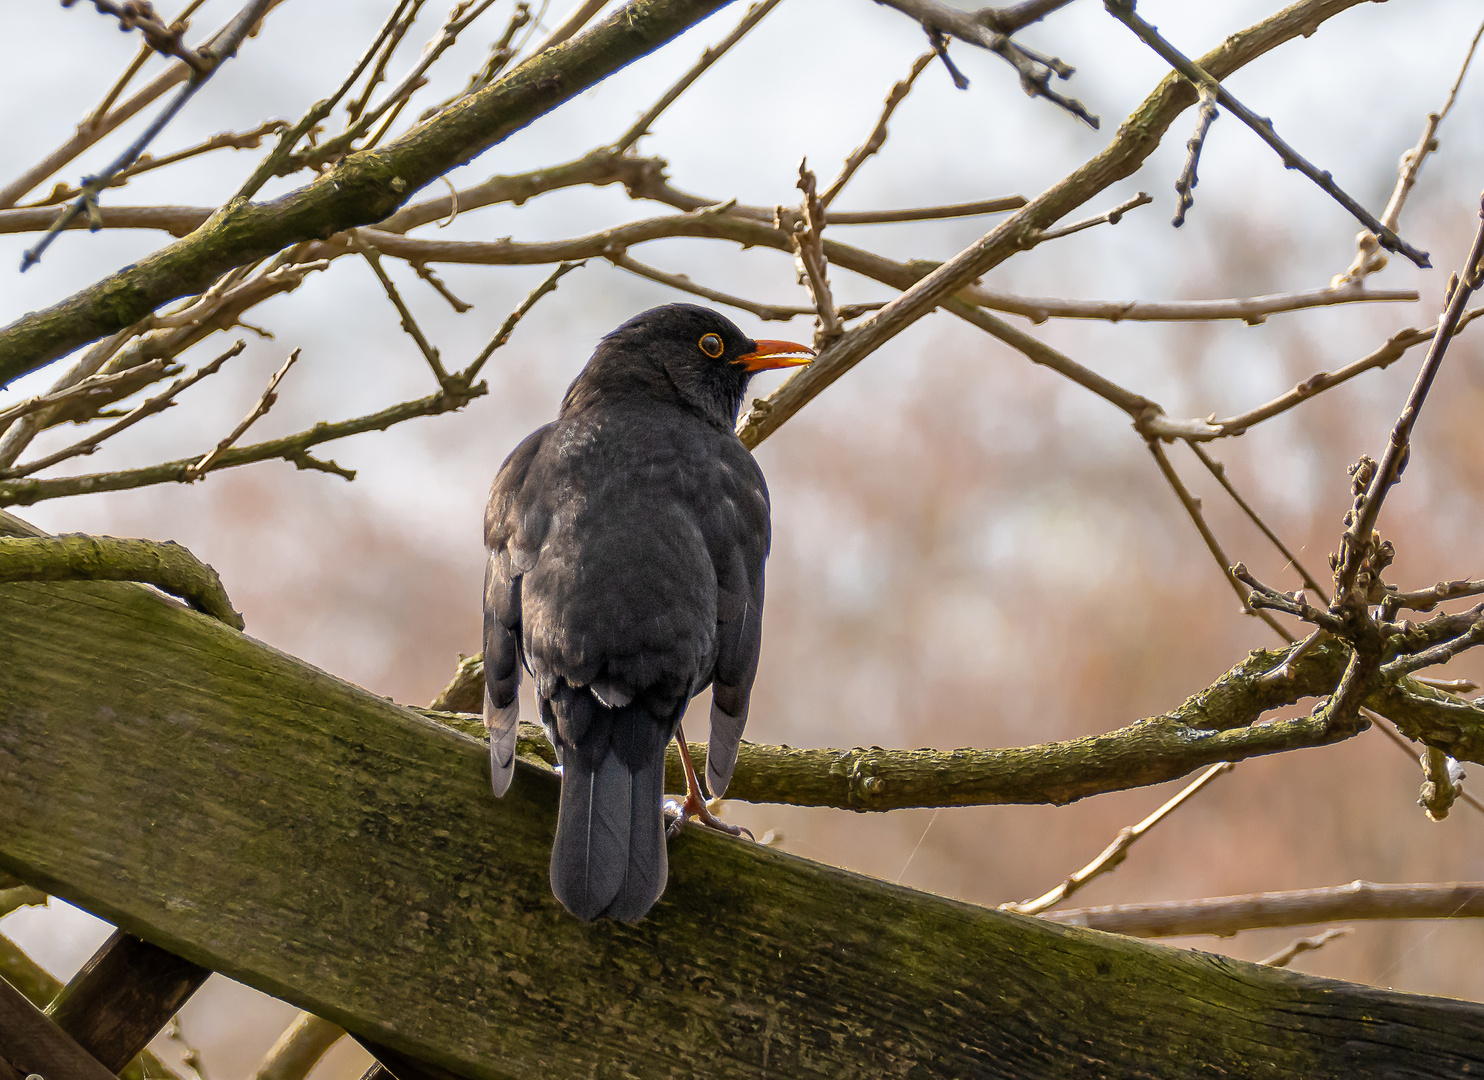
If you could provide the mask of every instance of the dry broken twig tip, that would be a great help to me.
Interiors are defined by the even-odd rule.
[[[1153,197],[1141,191],[1134,196],[1105,213],[1081,220],[1072,224],[1041,231],[1033,237],[1033,243],[1039,243],[1076,233],[1100,224],[1117,224],[1127,211],[1154,202]]]
[[[1137,824],[1121,830],[1116,838],[1097,858],[1065,879],[1061,884],[1037,898],[1016,903],[1001,904],[1000,909],[1028,915],[1039,914],[1063,902],[1098,877],[1113,870],[1125,860],[1132,845],[1167,817],[1209,785],[1213,780],[1235,768],[1234,762],[1221,762],[1207,768],[1198,778]]]
[[[1010,35],[995,28],[994,12],[972,12],[951,6],[938,0],[877,0],[916,20],[927,34],[937,53],[943,58],[960,89],[967,87],[967,81],[948,60],[942,38],[950,36],[994,53],[1015,69],[1023,89],[1028,95],[1047,99],[1096,129],[1100,122],[1080,101],[1063,95],[1050,86],[1052,75],[1063,80],[1070,78],[1075,70],[1056,58],[1041,55],[1019,44]],[[1001,23],[1017,29],[1062,5],[1022,6],[1023,10],[1039,12],[1024,22],[1016,22],[1013,17],[1006,17]]]
[[[806,286],[814,302],[818,320],[815,343],[817,349],[842,335],[844,328],[836,309],[828,280],[828,265],[823,244],[824,208],[817,194],[815,174],[801,161],[797,187],[804,194],[799,212],[779,206],[776,217],[777,226],[790,239],[794,250],[799,283]]]
[[[1330,942],[1353,933],[1353,928],[1330,928],[1317,935],[1298,939],[1279,951],[1260,961],[1262,965],[1276,967],[1286,967],[1301,954],[1320,949]]]
[[[910,92],[917,78],[933,59],[934,53],[930,52],[918,57],[914,62],[906,78],[896,83],[888,94],[876,124],[865,142],[851,153],[843,165],[840,173],[819,198],[821,207],[827,209],[865,161],[880,150],[888,137],[888,122],[897,108]]]
[[[1292,644],[1295,640],[1292,634],[1274,619],[1271,614],[1253,602],[1251,593],[1243,589],[1241,585],[1249,583],[1237,573],[1240,563],[1234,568],[1206,520],[1200,502],[1189,492],[1157,439],[1146,439],[1146,445],[1167,482],[1192,521],[1234,592],[1238,596],[1244,611],[1258,617],[1287,642]]]
[[[204,475],[228,448],[234,445],[250,426],[267,413],[277,400],[277,386],[300,356],[301,350],[296,348],[272,377],[254,407],[236,427],[210,451],[187,470],[187,479],[193,481]]]

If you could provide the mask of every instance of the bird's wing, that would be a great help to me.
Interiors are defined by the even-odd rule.
[[[713,796],[720,797],[729,785],[748,712],[749,699],[759,660],[764,586],[764,566],[770,543],[769,501],[764,477],[752,457],[739,442],[722,454],[723,482],[719,489],[723,497],[704,525],[716,570],[718,593],[717,618],[718,657],[712,676],[713,697],[706,771],[707,784]]]
[[[531,536],[532,527],[543,515],[538,493],[526,491],[526,478],[548,428],[541,428],[522,442],[504,463],[493,484],[486,514],[486,543],[490,550],[485,579],[483,637],[485,683],[484,720],[488,732],[492,787],[496,796],[503,796],[512,779],[519,715],[518,692],[521,676],[521,579],[534,563],[540,540]]]

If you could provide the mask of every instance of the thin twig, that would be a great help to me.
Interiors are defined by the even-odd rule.
[[[386,68],[406,34],[415,22],[425,0],[400,0],[373,43],[372,50],[380,49],[375,63],[360,94],[345,103],[345,111],[349,121],[354,124],[363,114],[376,87],[384,81]],[[356,74],[364,67],[363,63],[357,65]]]
[[[306,167],[317,168],[342,157],[379,122],[387,118],[380,130],[361,149],[374,145],[412,96],[427,83],[425,72],[455,43],[462,32],[492,6],[495,0],[461,0],[451,11],[437,35],[425,48],[418,61],[402,80],[378,105],[361,116],[342,133],[298,155],[289,157],[286,163],[278,166],[279,170],[292,171]]]
[[[1318,373],[1272,401],[1234,417],[1208,422],[1212,438],[1241,435],[1255,425],[1289,410],[1314,396],[1372,369],[1384,369],[1412,348],[1435,339],[1441,327],[1440,323],[1425,329],[1409,328],[1396,333],[1375,351],[1332,373]],[[1451,333],[1455,336],[1477,317],[1484,314],[1484,308],[1464,313]]]
[[[272,377],[256,404],[243,420],[230,433],[188,470],[189,479],[193,480],[204,475],[220,457],[222,453],[234,445],[250,426],[268,412],[277,400],[277,387],[290,368],[299,358],[301,350],[296,348]]]
[[[427,397],[405,402],[346,421],[320,423],[300,433],[244,447],[231,447],[220,456],[212,471],[269,460],[288,460],[300,468],[331,472],[352,481],[356,472],[308,456],[312,446],[371,431],[379,431],[414,418],[436,415],[461,408],[469,401],[488,392],[482,384],[460,387],[457,379],[450,379],[451,389],[442,389]],[[199,452],[189,457],[130,470],[48,479],[29,478],[12,481],[0,479],[0,505],[30,505],[45,499],[132,489],[169,482],[189,483],[188,471],[203,455]]]
[[[372,269],[399,315],[402,329],[413,339],[441,386],[449,377],[441,362],[438,350],[429,342],[381,264],[379,252],[357,234],[351,239]]]
[[[1201,535],[1213,557],[1247,613],[1258,616],[1291,645],[1296,639],[1264,609],[1254,604],[1248,592],[1243,589],[1231,563],[1206,521],[1199,501],[1192,496],[1173,467],[1158,440],[1148,439],[1146,444],[1162,473]]]
[[[1077,117],[1094,129],[1099,127],[1099,119],[1087,111],[1080,101],[1064,96],[1050,87],[1050,80],[1053,75],[1065,80],[1074,73],[1074,69],[1055,58],[1040,55],[1014,41],[1008,34],[995,28],[993,13],[967,11],[936,0],[878,0],[908,16],[922,26],[932,41],[936,35],[949,35],[996,54],[1016,70],[1023,90],[1030,96],[1045,98]],[[1042,6],[1042,13],[1055,9],[1051,7]]]
[[[799,281],[807,287],[814,302],[818,318],[815,346],[821,348],[842,334],[844,327],[836,310],[827,275],[828,264],[823,245],[824,209],[817,195],[815,175],[801,161],[797,186],[803,195],[800,211],[794,211],[779,207],[777,218],[778,228],[788,236],[793,245]]]
[[[473,306],[457,297],[437,275],[423,263],[409,263],[414,272],[448,302],[456,313],[461,314],[471,310]]]
[[[1484,207],[1481,207],[1479,225],[1461,276],[1454,275],[1451,294],[1447,299],[1445,313],[1439,322],[1427,355],[1392,432],[1385,452],[1357,513],[1353,514],[1341,543],[1342,559],[1337,578],[1337,599],[1342,599],[1354,587],[1361,564],[1370,546],[1369,540],[1389,489],[1399,478],[1410,451],[1410,436],[1422,406],[1464,312],[1468,298],[1480,284],[1481,261],[1484,257]]]
[[[271,120],[250,131],[218,133],[200,144],[157,158],[143,152],[134,164],[113,176],[105,187],[112,189],[126,186],[129,181],[138,176],[218,149],[255,149],[261,146],[263,137],[280,133],[289,126],[284,120]],[[20,208],[28,208],[60,204],[83,194],[82,189],[60,185],[42,199],[25,204]]]
[[[657,118],[676,100],[713,64],[728,51],[777,6],[779,0],[763,0],[751,7],[733,31],[718,44],[705,50],[699,60],[656,101],[612,146],[613,151],[621,153],[627,150],[646,134]]]
[[[1188,445],[1197,458],[1204,464],[1238,506],[1298,572],[1305,585],[1328,603],[1329,597],[1326,591],[1304,566],[1296,554],[1292,552],[1240,494],[1227,476],[1224,464],[1212,459],[1196,441],[1189,441]]]
[[[467,386],[473,386],[473,381],[493,353],[506,344],[517,325],[539,300],[557,288],[561,278],[570,272],[583,266],[585,262],[564,262],[557,267],[507,318],[491,340],[471,364],[459,374],[459,379]]]
[[[1484,610],[1475,609],[1478,618],[1468,630],[1451,639],[1419,652],[1401,656],[1381,667],[1380,672],[1383,678],[1390,679],[1431,666],[1445,663],[1457,655],[1484,643]]]
[[[36,412],[86,396],[106,393],[126,380],[136,380],[146,374],[157,375],[165,370],[169,363],[167,359],[157,358],[137,367],[105,375],[97,374],[85,378],[75,384],[24,400],[9,408],[0,411],[0,431],[4,431],[13,421]]]
[[[126,101],[103,115],[101,110],[96,110],[80,124],[72,137],[15,180],[0,189],[0,208],[11,207],[30,191],[122,125],[172,88],[190,78],[191,69],[182,62],[176,62]],[[235,23],[230,22],[208,39],[207,48],[215,48]],[[272,0],[268,7],[270,11],[284,0]],[[110,103],[115,92],[111,91],[104,103]],[[123,80],[114,88],[121,93]],[[194,3],[186,11],[194,10]]]
[[[888,135],[888,122],[896,109],[909,93],[917,78],[933,59],[934,53],[930,52],[916,58],[907,77],[894,85],[885,100],[881,115],[867,140],[849,155],[839,175],[819,198],[820,205],[826,209],[867,159],[879,151],[884,144]]]
[[[245,349],[245,341],[238,340],[232,347],[212,361],[189,375],[177,380],[164,392],[145,401],[116,422],[85,438],[54,453],[19,466],[0,471],[0,478],[11,480],[28,476],[76,456],[93,453],[102,442],[147,417],[168,408],[177,395],[201,380],[217,372],[227,360],[240,354]]]
[[[1136,825],[1122,829],[1114,840],[1097,858],[1065,879],[1061,884],[1036,899],[1000,905],[1001,909],[1029,915],[1039,914],[1063,902],[1098,877],[1113,870],[1125,860],[1132,845],[1187,801],[1195,796],[1217,777],[1231,771],[1236,765],[1231,762],[1221,762],[1209,767],[1193,782]]]
[[[250,200],[267,181],[285,169],[299,140],[312,131],[331,113],[335,106],[348,92],[375,56],[378,50],[399,25],[398,21],[411,0],[400,0],[397,5],[349,75],[330,98],[317,102],[301,119],[281,135],[275,148],[258,166],[233,197],[233,200]]]
[[[933,50],[933,55],[938,58],[949,75],[956,88],[961,91],[969,89],[970,83],[966,75],[958,68],[949,55],[946,35],[940,30],[923,26]]]
[[[195,71],[204,74],[209,71],[214,58],[199,53],[185,45],[182,37],[187,26],[179,20],[168,26],[160,21],[151,4],[136,2],[119,5],[110,0],[90,0],[99,13],[118,19],[120,31],[140,30],[149,48],[165,56],[172,56],[183,61]],[[73,0],[65,0],[64,6],[71,6]]]
[[[1472,41],[1442,110],[1429,114],[1420,137],[1415,146],[1403,153],[1398,164],[1398,177],[1381,217],[1382,223],[1393,229],[1398,227],[1400,214],[1407,199],[1416,183],[1423,164],[1428,155],[1438,149],[1437,132],[1442,120],[1450,112],[1484,31],[1482,23]],[[1357,236],[1357,252],[1349,267],[1334,279],[1336,283],[1358,280],[1386,266],[1386,257],[1380,253],[1378,240],[1373,232],[1364,231]]]
[[[1194,197],[1193,192],[1198,183],[1198,169],[1199,159],[1210,127],[1218,115],[1216,97],[1209,87],[1204,85],[1199,87],[1199,112],[1196,128],[1187,143],[1187,156],[1175,186],[1177,197],[1177,208],[1171,223],[1176,229],[1183,225],[1188,209],[1193,205]]]
[[[1277,135],[1270,120],[1259,117],[1231,95],[1220,82],[1165,40],[1154,27],[1135,13],[1133,0],[1104,0],[1105,7],[1114,17],[1127,26],[1158,55],[1169,63],[1197,89],[1206,88],[1216,95],[1218,102],[1250,128],[1279,155],[1285,167],[1300,171],[1379,237],[1384,247],[1405,255],[1421,268],[1430,267],[1429,256],[1408,244],[1335,184],[1329,172],[1319,170]]]
[[[1105,223],[1116,224],[1122,219],[1123,214],[1130,210],[1154,202],[1153,198],[1143,191],[1103,214],[1082,220],[1069,225],[1045,230],[1032,237],[1034,244],[1068,235]]]
[[[1484,579],[1458,579],[1438,583],[1430,588],[1408,592],[1390,591],[1383,602],[1382,618],[1389,620],[1400,610],[1431,611],[1440,603],[1450,600],[1484,594]]]
[[[697,283],[684,275],[668,273],[639,262],[623,251],[606,255],[611,263],[636,275],[716,302],[747,311],[764,321],[786,321],[796,317],[817,315],[817,309],[810,307],[766,304],[712,289]],[[885,302],[871,302],[862,304],[842,305],[836,309],[841,320],[847,321],[883,307]]]
[[[232,56],[251,30],[267,11],[273,0],[248,0],[231,24],[219,43],[205,46],[195,52],[204,62],[202,66],[193,65],[191,75],[176,96],[121,155],[116,158],[102,173],[84,180],[82,194],[58,219],[38,243],[24,253],[21,266],[22,273],[36,263],[55,238],[77,216],[95,211],[97,195],[117,173],[131,165],[195,93],[208,81],[224,60]]]
[[[1484,917],[1484,882],[1432,884],[1378,884],[1359,880],[1337,887],[1231,896],[1190,901],[1074,909],[1051,912],[1040,917],[1048,920],[1141,937],[1204,935],[1228,936],[1245,930],[1333,922],[1378,919],[1392,920]]]
[[[1278,952],[1260,961],[1262,965],[1277,967],[1286,967],[1298,956],[1306,952],[1315,951],[1332,941],[1352,934],[1353,928],[1329,928],[1318,935],[1297,939]]]
[[[531,22],[530,4],[525,0],[519,0],[501,37],[492,44],[489,55],[481,69],[472,76],[467,86],[457,94],[420,115],[419,124],[442,112],[452,105],[492,82],[505,68],[517,52],[517,48],[512,44],[517,32]]]

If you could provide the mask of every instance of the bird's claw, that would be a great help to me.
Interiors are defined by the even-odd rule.
[[[678,834],[685,823],[693,817],[700,825],[731,836],[744,836],[755,842],[755,836],[745,827],[724,822],[714,814],[707,803],[695,795],[690,793],[684,800],[668,800],[665,805],[666,814],[675,814],[675,820],[667,826],[667,838],[672,838]]]

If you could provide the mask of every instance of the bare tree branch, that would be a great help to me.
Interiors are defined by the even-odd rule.
[[[185,104],[211,77],[223,61],[231,57],[256,24],[265,16],[273,0],[248,0],[219,40],[189,54],[196,62],[188,62],[192,71],[178,94],[124,152],[101,173],[84,181],[81,195],[58,219],[38,243],[24,253],[21,266],[22,273],[36,263],[55,237],[77,216],[96,209],[96,197],[115,175],[131,165]],[[178,48],[174,54],[185,56]]]
[[[58,537],[0,537],[0,582],[37,582],[79,580],[135,581],[147,583],[184,600],[201,611],[241,631],[244,621],[232,606],[216,572],[177,543],[72,534]]]
[[[1203,935],[1226,936],[1251,929],[1379,919],[1393,920],[1412,919],[1471,918],[1484,916],[1484,883],[1408,884],[1379,884],[1358,880],[1345,885],[1319,889],[1263,893],[1189,901],[1123,905],[1053,911],[1040,916],[1048,920],[1139,937]]]
[[[1461,276],[1454,274],[1444,316],[1440,319],[1427,355],[1390,437],[1385,453],[1360,506],[1350,521],[1341,545],[1341,564],[1336,576],[1338,601],[1353,588],[1376,521],[1390,487],[1398,481],[1410,452],[1410,434],[1448,347],[1463,317],[1467,301],[1480,284],[1481,262],[1484,258],[1484,208],[1481,208],[1479,225]]]
[[[1427,254],[1409,245],[1335,184],[1329,172],[1320,170],[1277,136],[1270,120],[1259,117],[1231,95],[1205,65],[1195,63],[1161,37],[1156,29],[1135,13],[1133,0],[1104,0],[1106,9],[1127,26],[1158,55],[1169,63],[1198,89],[1205,88],[1215,95],[1218,102],[1250,128],[1279,155],[1285,167],[1300,171],[1380,238],[1382,246],[1405,255],[1421,268],[1430,267]]]

